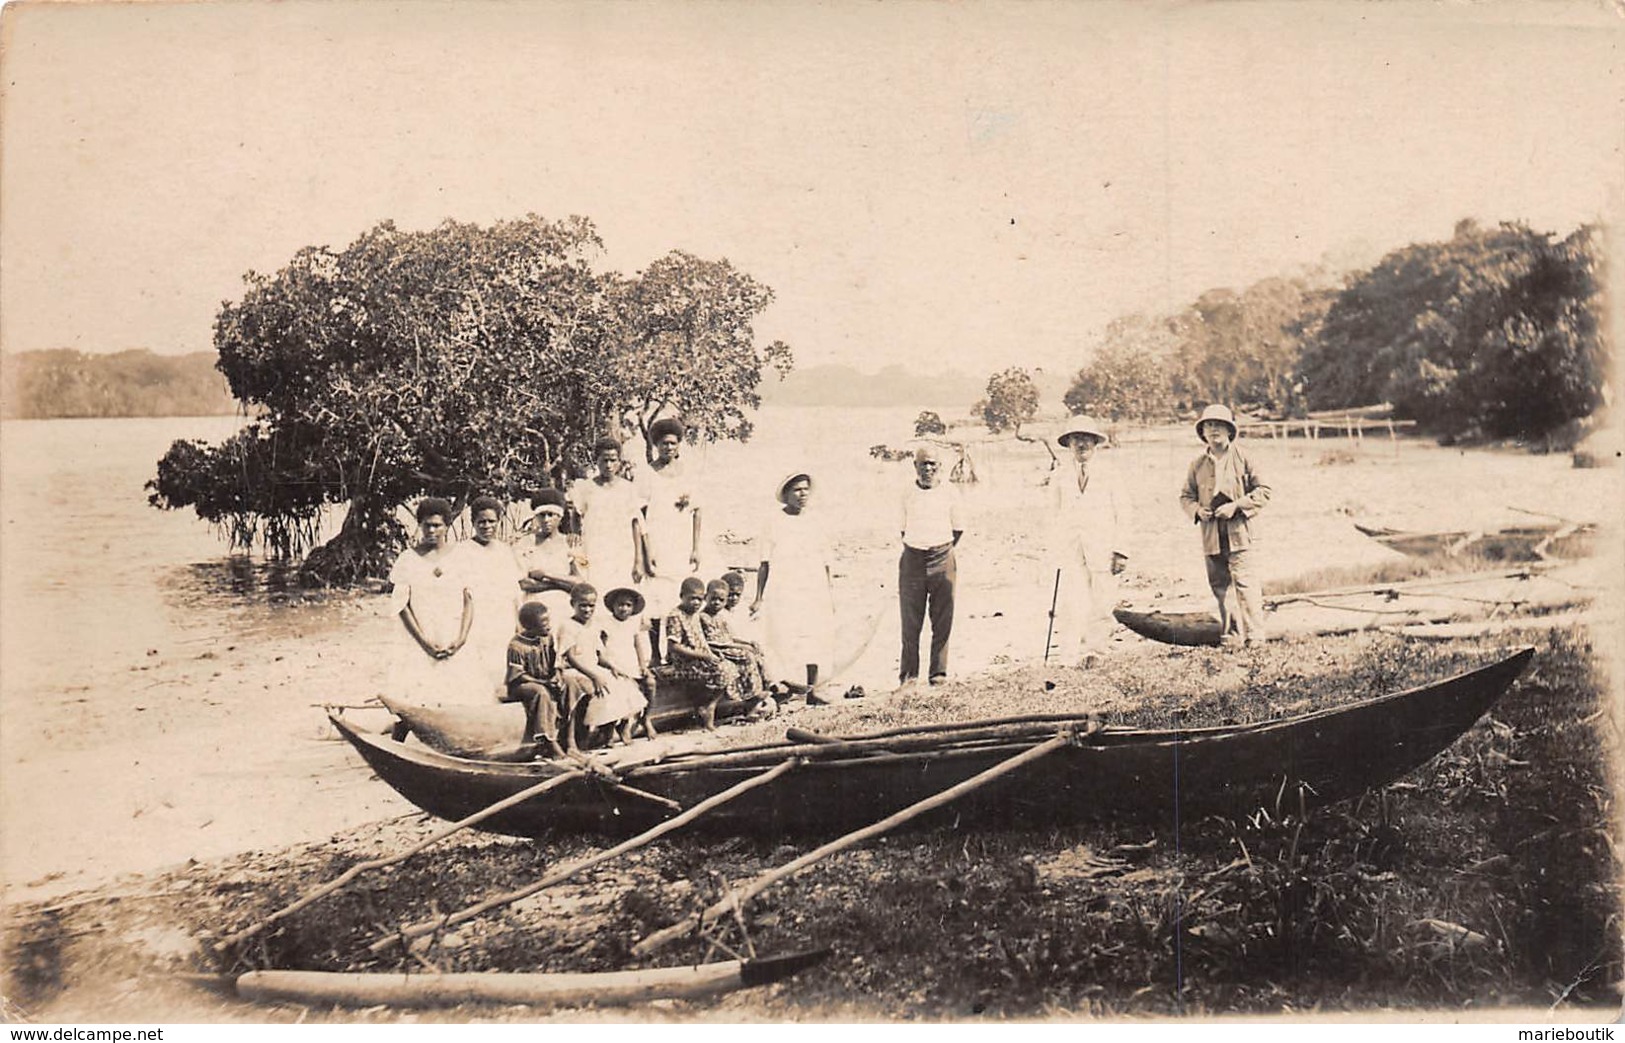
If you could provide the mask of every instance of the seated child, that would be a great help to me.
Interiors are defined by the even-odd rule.
[[[722,576],[722,580],[727,586],[727,595],[723,611],[728,621],[730,630],[738,640],[746,640],[759,644],[757,637],[757,621],[750,616],[748,608],[740,608],[746,589],[746,582],[743,574],[737,571],[729,571]]]
[[[575,750],[577,719],[590,733],[607,725],[618,732],[623,741],[629,742],[632,721],[645,713],[648,704],[636,682],[605,667],[602,661],[605,637],[602,626],[594,617],[598,600],[597,589],[583,581],[570,590],[572,616],[560,626],[557,640],[561,654],[568,665],[565,675],[575,674],[584,697],[571,706],[566,718],[566,749]]]
[[[718,702],[739,690],[741,681],[739,668],[712,649],[705,637],[700,620],[705,586],[698,578],[688,577],[680,585],[678,606],[666,616],[662,628],[666,638],[666,660],[662,676],[675,681],[694,681],[704,686],[707,701],[699,710],[699,721],[706,730],[715,730],[715,715]]]
[[[729,587],[723,580],[712,580],[706,587],[704,606],[700,617],[701,629],[712,649],[719,655],[738,667],[742,680],[741,698],[755,700],[761,697],[767,685],[760,648],[756,643],[734,637],[725,609]],[[764,705],[770,709],[776,705],[769,699]]]
[[[600,663],[616,676],[633,680],[639,687],[647,704],[640,716],[646,737],[653,738],[658,734],[651,716],[657,682],[650,667],[651,652],[647,627],[641,616],[646,601],[637,590],[627,587],[618,587],[604,594],[604,604],[612,617],[601,622],[604,646],[600,654]],[[623,730],[623,739],[627,736],[629,730]]]
[[[506,689],[502,701],[523,703],[526,714],[525,735],[527,740],[543,744],[543,753],[553,757],[563,757],[565,753],[558,741],[560,708],[570,701],[566,682],[557,669],[557,649],[552,636],[548,609],[537,601],[523,605],[517,614],[521,631],[511,639],[507,652]]]

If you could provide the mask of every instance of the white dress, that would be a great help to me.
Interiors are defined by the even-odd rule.
[[[396,620],[396,636],[389,651],[388,694],[415,706],[483,705],[493,702],[471,642],[447,659],[435,659],[414,639],[398,615],[409,603],[425,637],[432,645],[445,646],[455,643],[460,631],[465,590],[470,589],[463,560],[455,551],[428,558],[409,548],[396,559],[389,576],[393,589],[388,610]]]
[[[1075,661],[1087,654],[1103,654],[1114,623],[1111,613],[1117,601],[1117,581],[1110,571],[1113,552],[1124,552],[1122,519],[1125,503],[1112,471],[1097,460],[1091,463],[1087,482],[1081,482],[1075,463],[1059,468],[1053,479],[1047,539],[1046,570],[1041,578],[1045,590],[1056,598],[1056,616],[1051,644],[1052,656],[1060,656],[1062,662]],[[1058,592],[1055,586],[1057,569],[1060,574]]]
[[[605,624],[594,615],[586,624],[578,623],[570,617],[556,628],[561,665],[568,665],[563,658],[567,655],[573,656],[576,662],[592,666],[605,676],[605,692],[588,697],[583,717],[586,726],[591,728],[635,718],[648,704],[636,680],[612,675],[599,664],[606,642]],[[636,668],[635,653],[631,665]]]
[[[548,539],[538,542],[532,535],[522,539],[515,549],[520,569],[527,575],[534,569],[555,577],[570,576],[574,558],[564,533],[555,531]],[[569,591],[549,590],[537,593],[523,592],[523,602],[539,602],[547,606],[555,630],[571,613]]]
[[[676,607],[681,580],[696,573],[689,561],[694,550],[693,529],[695,512],[699,508],[695,484],[684,462],[679,460],[660,470],[647,466],[640,468],[636,485],[637,492],[645,507],[645,533],[656,574],[646,581],[647,612],[659,619]]]
[[[646,633],[649,623],[642,614],[629,616],[626,620],[618,620],[611,615],[601,621],[604,640],[603,660],[633,678],[641,678],[644,672],[637,655],[637,639],[640,634]]]
[[[454,552],[465,574],[474,603],[474,617],[465,653],[474,654],[494,694],[499,698],[505,682],[508,645],[517,630],[517,610],[525,595],[518,582],[523,574],[513,547],[496,539],[484,544],[470,538],[456,545]]]
[[[632,525],[634,517],[640,514],[643,502],[634,483],[616,476],[603,485],[590,478],[574,482],[568,495],[582,518],[582,546],[586,559],[585,577],[603,593],[618,587],[631,587],[634,556]]]
[[[770,565],[761,613],[765,655],[770,674],[799,683],[805,682],[805,666],[816,663],[825,674],[832,666],[835,623],[832,592],[827,570],[832,559],[831,542],[817,512],[807,509],[794,516],[782,510],[772,512],[763,528],[761,558]]]

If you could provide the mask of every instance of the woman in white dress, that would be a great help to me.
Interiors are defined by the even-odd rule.
[[[530,538],[521,540],[515,552],[524,575],[520,584],[527,602],[540,602],[547,607],[555,626],[570,615],[570,591],[582,578],[574,553],[560,527],[565,514],[565,496],[556,489],[545,489],[532,498],[534,532]]]
[[[465,651],[474,618],[474,606],[465,571],[448,540],[450,520],[456,515],[448,502],[432,496],[420,502],[415,513],[419,528],[419,542],[399,555],[388,576],[392,587],[390,610],[402,623],[389,657],[389,694],[412,704],[432,706],[473,702],[478,699],[478,672],[475,657]]]
[[[645,588],[651,618],[659,619],[676,606],[682,579],[697,574],[701,568],[701,515],[692,476],[680,457],[680,449],[686,430],[680,421],[665,417],[649,427],[649,440],[655,456],[651,465],[640,469],[635,487],[644,506],[644,544]]]
[[[782,480],[776,493],[781,509],[771,513],[763,531],[756,595],[750,614],[761,617],[768,671],[794,689],[811,692],[819,683],[821,670],[827,674],[832,664],[835,622],[831,582],[832,546],[819,514],[809,508],[813,485],[810,474],[798,471]]]
[[[520,583],[523,574],[513,547],[497,537],[504,512],[503,504],[493,496],[479,496],[470,503],[470,515],[473,537],[456,545],[456,553],[461,559],[473,598],[474,619],[467,652],[475,657],[494,699],[504,695],[508,646],[517,629],[517,611],[524,598]]]
[[[1123,541],[1122,515],[1126,505],[1112,473],[1096,459],[1108,435],[1092,417],[1076,416],[1056,440],[1071,456],[1055,477],[1049,524],[1046,581],[1054,584],[1055,616],[1051,648],[1064,659],[1086,668],[1093,665],[1107,650],[1107,640],[1115,623],[1111,614],[1117,599],[1117,576],[1124,570],[1128,558]]]
[[[641,548],[643,537],[641,514],[643,504],[633,483],[621,475],[621,448],[613,438],[603,438],[595,446],[596,474],[571,484],[569,496],[582,520],[582,547],[586,560],[585,574],[588,580],[605,589],[634,585],[642,580]]]

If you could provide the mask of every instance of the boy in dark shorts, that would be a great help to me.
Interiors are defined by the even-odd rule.
[[[573,701],[569,698],[567,683],[558,670],[558,657],[547,607],[537,601],[521,606],[518,615],[521,631],[510,640],[507,655],[506,688],[503,702],[520,702],[526,711],[525,738],[540,744],[544,755],[560,759],[566,754],[558,741],[561,711]]]

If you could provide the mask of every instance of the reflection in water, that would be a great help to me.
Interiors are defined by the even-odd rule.
[[[191,615],[202,633],[227,634],[237,637],[313,636],[347,625],[349,614],[346,609],[370,600],[365,593],[302,588],[298,580],[298,563],[245,555],[233,556],[161,569],[157,577],[158,593],[173,619]]]
[[[190,575],[174,577],[169,586],[176,593],[196,593],[208,596],[237,598],[281,603],[306,593],[299,588],[297,563],[271,559],[257,559],[248,555],[234,555],[219,560],[191,564],[183,570]]]

